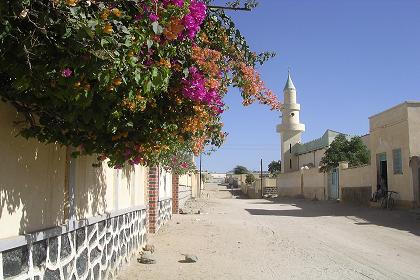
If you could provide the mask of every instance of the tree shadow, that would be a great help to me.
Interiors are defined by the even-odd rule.
[[[34,232],[65,224],[68,217],[68,192],[66,184],[67,173],[66,148],[55,144],[44,144],[32,139],[28,140],[18,135],[19,128],[13,124],[23,119],[12,107],[0,101],[0,127],[3,131],[0,135],[0,154],[2,155],[0,163],[0,229],[0,239]],[[107,178],[104,165],[98,168],[91,166],[95,161],[95,157],[83,157],[76,160],[76,211],[78,217],[94,216],[105,212],[107,208],[106,191],[107,183],[112,182]]]
[[[108,206],[111,202],[106,201],[107,191],[112,191],[113,188],[107,188],[107,184],[112,186],[115,174],[116,171],[110,169],[104,161],[101,166],[97,167],[91,166],[96,160],[94,156],[85,156],[76,159],[76,168],[75,203],[76,217],[79,219],[83,219],[105,213],[107,210]],[[110,193],[107,197],[113,197]]]
[[[310,201],[299,199],[281,199],[268,203],[276,207],[283,207],[286,209],[259,209],[257,208],[245,209],[249,214],[259,216],[297,217],[311,217],[334,216],[342,216],[354,220],[356,225],[375,225],[392,228],[409,232],[420,237],[420,215],[412,211],[403,209],[389,210],[373,208],[368,207],[328,201]]]

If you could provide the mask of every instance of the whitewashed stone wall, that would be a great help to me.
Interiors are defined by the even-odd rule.
[[[146,209],[140,209],[116,216],[100,220],[72,231],[50,237],[33,243],[28,240],[28,244],[7,250],[0,253],[0,279],[15,280],[43,280],[89,280],[114,279],[122,264],[128,261],[145,243],[146,227]]]
[[[179,208],[182,208],[185,204],[186,202],[192,198],[192,186],[182,185],[180,183],[178,193],[179,204]]]
[[[162,200],[159,201],[159,208],[157,226],[156,231],[158,231],[160,227],[164,225],[165,223],[171,219],[172,215],[172,198],[168,199]]]

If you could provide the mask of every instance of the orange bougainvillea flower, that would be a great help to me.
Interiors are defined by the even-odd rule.
[[[106,9],[102,11],[101,16],[100,16],[102,20],[108,20],[108,18],[110,14],[109,10]]]
[[[116,78],[113,80],[113,84],[116,86],[118,86],[122,84],[122,79],[120,78]]]
[[[83,87],[85,91],[89,91],[91,89],[91,85],[88,83],[86,83],[86,85],[85,83]]]
[[[171,68],[171,64],[169,59],[165,59],[161,58],[159,62],[159,65],[164,66],[168,68]]]
[[[184,27],[182,23],[182,20],[177,18],[171,18],[171,19],[167,27],[165,28],[163,33],[167,40],[174,40],[178,38],[179,34],[183,31]]]
[[[81,82],[79,81],[78,81],[73,84],[74,88],[79,88],[81,86]]]
[[[107,33],[109,34],[113,32],[113,28],[111,24],[110,23],[106,23],[104,27],[103,28],[103,32]]]
[[[66,0],[67,5],[72,6],[72,7],[76,6],[76,5],[78,1],[79,0]]]
[[[120,17],[122,15],[121,11],[117,8],[113,8],[112,11],[112,12],[116,17]]]

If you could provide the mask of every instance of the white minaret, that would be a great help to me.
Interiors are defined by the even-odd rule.
[[[301,142],[301,135],[305,130],[305,125],[300,123],[299,116],[300,108],[300,104],[297,103],[296,96],[296,89],[292,81],[289,70],[287,81],[283,91],[284,93],[284,101],[281,107],[282,117],[282,123],[277,126],[277,130],[281,135],[281,172],[284,173],[298,170],[298,160],[294,150],[296,144]]]

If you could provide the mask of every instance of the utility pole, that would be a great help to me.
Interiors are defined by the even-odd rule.
[[[263,198],[263,161],[261,158],[260,163],[260,179],[261,181],[260,180],[261,184],[261,198]]]
[[[200,195],[198,196],[201,196],[201,192],[202,180],[202,155],[200,152],[199,161],[199,191]]]

